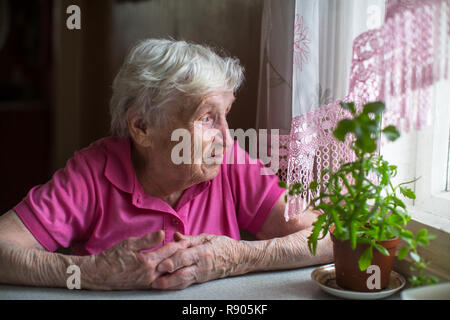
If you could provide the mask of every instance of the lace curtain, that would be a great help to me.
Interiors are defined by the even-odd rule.
[[[360,107],[365,103],[378,100],[384,100],[387,108],[383,120],[386,125],[392,123],[398,126],[400,130],[407,131],[413,128],[418,129],[431,123],[431,97],[433,84],[443,78],[447,80],[449,71],[450,31],[450,0],[387,0],[386,17],[383,25],[363,33],[354,40],[348,89],[348,93],[343,99],[322,103],[319,98],[317,106],[308,100],[308,91],[314,90],[314,76],[296,76],[296,71],[304,72],[306,64],[316,60],[310,58],[313,36],[308,37],[309,28],[305,19],[299,15],[296,8],[293,43],[293,84],[299,84],[300,88],[292,89],[293,111],[289,137],[286,142],[286,180],[289,185],[299,182],[306,188],[312,180],[320,178],[320,173],[323,168],[337,169],[341,160],[348,161],[353,160],[354,155],[350,148],[350,141],[339,143],[333,138],[332,131],[339,121],[349,115],[340,108],[340,102],[353,101]],[[286,219],[301,212],[315,195],[305,191],[301,196],[289,197],[285,213]],[[302,10],[312,10],[308,17],[317,17],[314,5],[317,1],[300,1]],[[326,174],[323,179],[328,179]]]
[[[260,77],[256,129],[280,129],[279,143],[280,179],[287,180],[287,170],[289,137],[293,117],[304,114],[345,96],[348,90],[353,39],[359,34],[369,29],[378,27],[382,24],[384,16],[384,0],[347,0],[343,1],[327,0],[264,0],[262,21]]]
[[[380,27],[384,17],[384,0],[347,0],[343,1],[327,0],[264,0],[261,35],[260,74],[256,128],[261,129],[280,129],[282,133],[289,134],[292,118],[305,113],[343,97],[347,94],[348,90],[353,38],[371,28]]]

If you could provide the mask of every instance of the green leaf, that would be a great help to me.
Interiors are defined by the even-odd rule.
[[[378,200],[377,200],[373,207],[371,209],[367,217],[368,218],[366,219],[370,221],[371,218],[375,216],[380,205],[380,201]]]
[[[397,211],[394,213],[386,219],[386,223],[389,225],[406,225],[408,221],[407,220],[399,211]]]
[[[369,244],[371,243],[370,239],[364,237],[361,237],[357,238],[357,243],[364,244]]]
[[[424,246],[428,246],[429,244],[429,242],[427,238],[417,238],[416,241],[418,245]]]
[[[329,173],[332,171],[330,169],[326,168],[322,170],[321,173],[321,177],[323,178],[325,174]]]
[[[428,233],[427,229],[422,228],[422,229],[419,230],[416,235],[416,239],[423,237],[426,237]]]
[[[379,101],[377,102],[369,103],[364,106],[363,109],[363,113],[366,114],[373,113],[377,115],[381,114],[385,109],[385,105],[383,102]]]
[[[353,102],[348,102],[350,103],[340,103],[341,107],[346,110],[350,111],[352,114],[356,114],[356,110],[355,106]]]
[[[387,200],[391,200],[393,204],[397,207],[402,207],[400,208],[406,209],[406,206],[402,200],[398,198],[394,195],[393,195],[386,197]]]
[[[439,279],[437,277],[430,275],[429,277],[428,275],[427,284],[431,285],[434,284],[435,284],[439,282]]]
[[[374,152],[375,151],[377,146],[375,142],[373,140],[362,137],[361,139],[357,139],[356,143],[355,143],[357,147],[365,153],[369,154]]]
[[[391,125],[386,127],[382,130],[382,131],[386,137],[389,141],[393,141],[397,140],[400,136],[400,133],[395,126]]]
[[[401,238],[401,228],[397,225],[391,225],[393,226],[388,225],[387,228],[388,232],[392,234],[393,236]]]
[[[403,240],[407,242],[408,244],[412,243],[412,240],[414,240],[414,237],[412,232],[408,230],[400,230],[399,237]]]
[[[342,226],[338,216],[337,216],[336,212],[334,208],[331,208],[330,213],[333,219],[336,228],[336,232],[339,236],[342,232]]]
[[[356,119],[359,124],[366,129],[368,133],[375,133],[379,132],[380,129],[379,124],[380,119],[378,117],[380,116],[376,116],[375,119],[370,119],[372,118],[368,115],[370,114],[361,113]]]
[[[394,178],[397,174],[397,166],[395,165],[389,165],[388,167],[391,172],[391,174]]]
[[[358,262],[359,267],[361,271],[365,271],[371,264],[372,260],[372,246],[369,246],[363,253],[359,259]]]
[[[310,190],[316,190],[318,186],[318,183],[315,181],[313,181],[310,183],[310,187],[309,185]]]
[[[407,247],[403,247],[399,250],[397,258],[400,260],[403,260],[409,252],[410,249]]]
[[[436,239],[437,236],[434,234],[428,234],[427,237],[428,240],[432,240]]]
[[[421,229],[417,232],[416,236],[416,240],[417,244],[421,245],[422,246],[428,246],[429,244],[430,237],[429,237],[427,229]]]
[[[407,230],[401,230],[400,237],[401,235],[402,239],[414,239],[413,233],[411,231]]]
[[[357,138],[356,141],[356,146],[366,153],[373,153],[376,149],[377,148],[376,139],[372,138],[370,133],[365,126],[358,124],[356,124],[355,129],[355,133]]]
[[[325,222],[327,217],[326,214],[323,214],[318,216],[317,220],[313,223],[313,230],[309,237],[308,238],[308,245],[310,252],[314,255],[316,254],[317,244],[318,239],[324,223]]]
[[[338,124],[336,128],[333,133],[336,138],[341,141],[344,142],[347,134],[355,131],[355,124],[354,120],[346,119],[342,119]]]
[[[278,184],[279,187],[282,188],[286,189],[287,187],[287,185],[285,181],[279,181]]]
[[[401,185],[400,189],[400,192],[406,197],[410,199],[416,199],[416,195],[415,195],[414,191],[407,187],[403,187]]]
[[[413,286],[413,288],[418,286],[422,283],[418,280],[418,277],[414,275],[412,275],[409,279],[409,281],[411,285],[412,288]]]
[[[380,185],[385,186],[389,183],[389,176],[387,172],[382,168],[381,167],[381,172],[380,172],[382,179],[381,177]]]
[[[374,247],[382,254],[385,256],[389,256],[390,255],[388,250],[386,248],[379,244],[375,243],[374,242]]]
[[[420,261],[420,257],[416,252],[412,251],[410,253],[410,257],[412,258],[415,263],[416,261],[416,263]]]

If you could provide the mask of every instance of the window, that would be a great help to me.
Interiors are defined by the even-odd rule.
[[[447,175],[446,189],[444,189],[448,192],[450,192],[450,126],[449,128],[449,136],[448,147],[447,164]]]
[[[450,79],[434,84],[433,104],[435,105],[432,123],[427,127],[417,131],[412,129],[409,133],[402,132],[402,137],[393,143],[382,142],[381,152],[388,161],[398,166],[398,176],[393,180],[396,184],[419,179],[409,186],[415,191],[416,197],[415,201],[405,199],[405,203],[414,211],[431,214],[450,221],[450,104],[448,92],[450,92]]]
[[[432,125],[427,129],[419,131],[417,135],[418,139],[417,141],[416,176],[421,178],[415,183],[416,199],[413,204],[417,209],[426,211],[440,216],[444,216],[450,219],[450,194],[448,191],[449,147],[450,109],[448,94],[450,86],[450,81],[441,81],[434,86],[435,92],[434,96],[435,112]]]
[[[398,166],[398,175],[393,179],[394,184],[410,181],[419,178],[415,183],[408,186],[416,192],[416,200],[404,199],[413,220],[408,225],[410,229],[415,232],[422,228],[427,228],[429,232],[437,236],[426,250],[427,261],[431,261],[431,265],[427,267],[427,271],[444,280],[449,280],[450,255],[448,253],[448,244],[450,240],[450,183],[449,179],[450,163],[450,103],[449,99],[450,81],[436,83],[434,87],[435,92],[434,96],[435,112],[431,125],[418,131],[412,130],[407,133],[403,132],[400,138],[393,143],[383,142],[381,148],[381,153],[386,160]],[[409,267],[410,257],[406,261],[396,262],[396,269],[405,274],[409,274]]]

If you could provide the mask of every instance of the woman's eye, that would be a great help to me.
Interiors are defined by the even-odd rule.
[[[212,124],[213,120],[212,117],[208,116],[206,116],[202,118],[201,121],[203,124],[207,125]]]

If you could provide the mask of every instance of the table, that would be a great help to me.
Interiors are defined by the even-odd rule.
[[[325,300],[337,298],[322,291],[310,276],[314,266],[291,270],[254,273],[241,276],[225,278],[191,286],[183,290],[175,291],[113,291],[109,292],[81,290],[72,290],[56,288],[46,288],[0,285],[0,300],[44,300],[48,299],[57,300]],[[400,295],[397,293],[387,299],[400,299]]]

